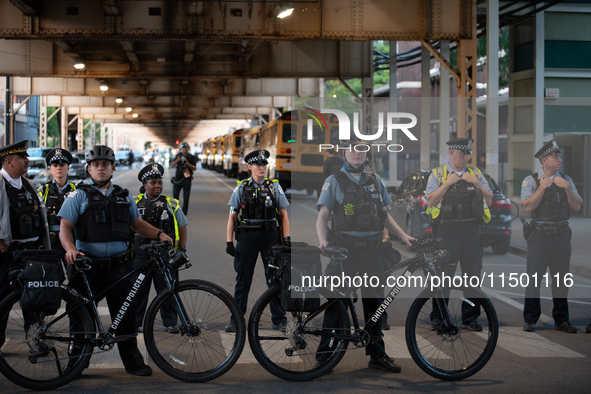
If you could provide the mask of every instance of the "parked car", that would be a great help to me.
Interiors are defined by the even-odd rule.
[[[45,158],[49,152],[53,150],[55,148],[30,148],[26,150],[29,156],[30,157],[34,157]]]
[[[426,214],[427,204],[425,196],[426,185],[431,172],[430,170],[416,170],[406,177],[399,187],[391,187],[387,188],[393,202],[388,208],[390,214],[406,233],[415,237],[433,236],[430,224],[430,217]],[[490,206],[491,216],[491,221],[484,225],[481,233],[495,254],[506,254],[509,250],[511,234],[511,201],[504,196],[496,183],[488,174],[484,174],[493,193],[493,200]]]
[[[85,162],[82,162],[78,156],[74,155],[73,154],[72,163],[68,173],[68,177],[72,179],[86,179],[87,175]]]
[[[128,166],[129,152],[130,151],[118,151],[116,152],[115,153],[115,165],[118,166]]]
[[[43,170],[45,170],[47,166],[46,165],[45,158],[43,157],[31,157],[30,155],[29,160],[29,167],[27,173],[27,177],[30,179],[34,179],[37,174]]]

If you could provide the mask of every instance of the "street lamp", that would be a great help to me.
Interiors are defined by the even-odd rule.
[[[128,113],[132,111],[132,108],[131,107],[127,107],[125,110],[127,111],[125,112],[129,112]]]
[[[121,104],[123,100],[123,99],[119,97],[120,98],[116,98],[115,101],[117,104]]]
[[[109,87],[105,81],[101,81],[100,84],[100,90],[104,92],[108,91]]]
[[[276,12],[277,18],[283,19],[291,15],[294,10],[294,6],[290,3],[288,3],[281,6],[279,6]]]
[[[76,61],[74,65],[74,68],[78,70],[81,70],[85,68],[85,63],[82,61]]]

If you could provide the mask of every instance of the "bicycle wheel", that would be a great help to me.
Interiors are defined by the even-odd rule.
[[[89,343],[75,345],[71,340],[71,336],[82,338],[94,338],[95,325],[87,309],[83,307],[71,311],[72,307],[80,304],[79,300],[62,288],[61,297],[61,305],[56,313],[36,313],[21,309],[20,304],[22,289],[17,290],[10,294],[0,305],[0,315],[7,319],[5,338],[0,354],[0,370],[4,376],[19,386],[34,390],[49,390],[63,386],[80,376],[83,370],[87,366],[94,346]],[[75,319],[81,332],[72,332],[70,328],[70,319]],[[52,320],[63,313],[67,314],[57,320]]]
[[[324,350],[318,351],[322,337],[314,332],[331,332],[343,334],[350,333],[349,317],[346,309],[341,301],[337,302],[331,310],[335,322],[329,327],[324,327],[324,320],[325,312],[302,324],[310,313],[304,312],[287,312],[286,317],[285,333],[273,328],[271,318],[271,301],[275,300],[280,304],[280,287],[276,285],[265,292],[256,303],[251,313],[248,325],[248,336],[251,349],[258,362],[270,373],[282,379],[293,381],[308,381],[319,377],[329,372],[342,360],[349,341],[326,338],[322,345]],[[327,299],[320,299],[323,304]]]
[[[441,323],[438,312],[434,312],[432,298],[434,293],[426,289],[413,303],[408,314],[406,324],[406,340],[409,351],[416,364],[429,375],[439,379],[449,381],[460,380],[471,376],[484,367],[491,357],[495,349],[498,337],[498,319],[494,308],[491,302],[479,289],[469,288],[445,290],[445,295],[449,294],[448,309],[452,325],[445,328],[445,322]],[[462,303],[471,303],[471,299],[479,299],[483,312],[478,320],[484,329],[480,332],[471,331],[466,328],[462,328]]]
[[[147,311],[144,324],[144,340],[150,357],[161,370],[172,377],[185,382],[203,382],[219,377],[229,370],[239,358],[245,344],[246,328],[244,318],[232,296],[226,291],[215,284],[199,280],[187,280],[177,284],[174,295],[167,291],[160,292],[150,305]],[[178,329],[166,331],[164,327],[170,327],[170,322],[164,322],[171,317],[162,318],[161,309],[173,310],[173,319],[177,320]],[[177,299],[189,322],[188,327],[184,327],[178,316]],[[236,323],[236,333],[224,332],[231,319]]]
[[[518,217],[519,213],[519,206],[516,202],[512,201],[511,202],[511,219],[513,220]]]

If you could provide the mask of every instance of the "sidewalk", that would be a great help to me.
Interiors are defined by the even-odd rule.
[[[572,239],[571,243],[572,251],[570,267],[570,272],[584,277],[591,278],[591,219],[581,218],[570,218],[569,222],[572,232]],[[526,257],[527,253],[527,247],[526,242],[523,236],[522,228],[522,224],[519,217],[512,221],[512,230],[510,248],[511,253]]]

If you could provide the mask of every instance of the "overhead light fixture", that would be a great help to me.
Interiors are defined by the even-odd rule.
[[[85,68],[85,63],[82,61],[76,61],[74,64],[74,68],[78,70],[81,70]]]
[[[100,90],[103,91],[108,91],[109,87],[105,81],[100,81]]]
[[[122,98],[116,98],[115,101],[117,104],[121,104],[123,100]]]
[[[136,113],[132,114],[133,119],[134,118],[137,118],[139,115]]]
[[[131,107],[127,107],[125,110],[127,111],[125,112],[129,112],[128,113],[132,111],[132,108]]]
[[[293,13],[294,9],[293,5],[290,3],[286,4],[285,4],[278,7],[276,13],[278,18],[282,19],[287,17],[291,15]]]

